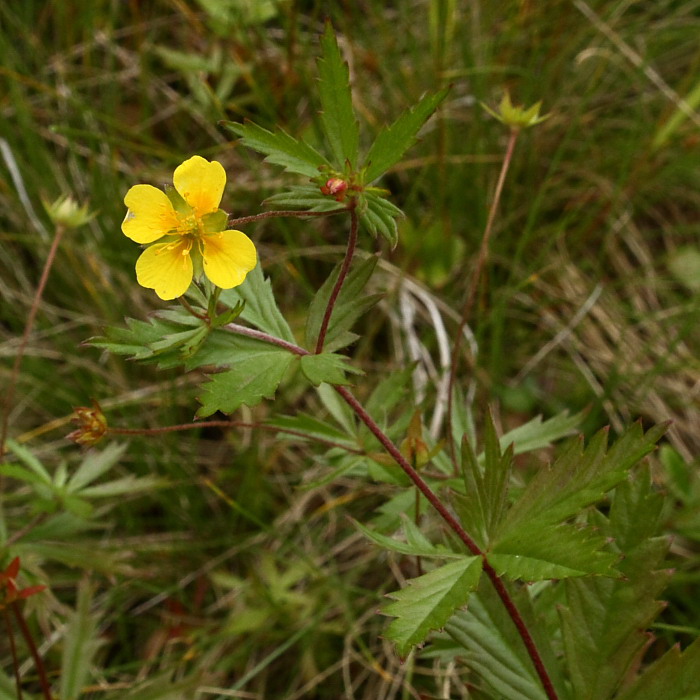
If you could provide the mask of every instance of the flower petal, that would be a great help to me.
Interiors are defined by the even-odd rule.
[[[222,165],[216,161],[210,162],[199,156],[193,156],[177,167],[174,173],[173,182],[177,191],[194,210],[198,218],[217,210],[222,197],[226,181],[226,174]]]
[[[226,289],[240,285],[244,280],[248,272],[254,268],[257,262],[257,255],[255,245],[245,234],[239,231],[229,230],[221,233],[206,235],[201,238],[204,271],[209,280],[217,286]]]
[[[154,289],[157,295],[164,300],[171,300],[183,295],[190,285],[193,275],[193,267],[189,249],[190,243],[186,238],[174,242],[157,244],[149,247],[141,254],[136,264],[136,271],[138,283],[144,287]]]
[[[136,242],[144,244],[152,242],[175,231],[178,227],[179,221],[171,203],[166,194],[160,190],[150,185],[141,184],[131,187],[124,198],[124,202],[129,210],[122,224],[122,230],[125,235]]]

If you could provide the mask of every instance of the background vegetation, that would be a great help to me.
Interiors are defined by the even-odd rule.
[[[71,472],[86,456],[65,439],[72,409],[97,398],[115,427],[154,427],[190,421],[198,405],[189,376],[132,364],[80,344],[126,316],[144,318],[159,300],[134,282],[135,247],[120,233],[124,192],[136,182],[168,183],[174,167],[194,152],[223,162],[230,180],[222,205],[238,217],[253,213],[290,179],[229,140],[216,121],[248,118],[310,139],[318,138],[315,59],[324,18],[330,14],[351,71],[355,100],[368,139],[426,91],[451,84],[451,92],[415,147],[384,183],[406,214],[395,251],[385,248],[376,290],[385,294],[380,311],[367,318],[354,356],[368,373],[368,389],[384,371],[424,352],[437,357],[436,322],[419,299],[424,294],[453,333],[508,134],[478,104],[498,102],[506,88],[518,103],[542,102],[551,119],[523,135],[518,145],[496,228],[486,288],[472,325],[479,347],[475,417],[489,404],[504,431],[540,414],[587,410],[580,427],[586,435],[609,423],[616,432],[638,416],[647,424],[674,419],[665,445],[653,460],[654,482],[675,496],[664,516],[676,570],[650,655],[700,635],[700,490],[697,479],[700,371],[697,349],[700,282],[700,114],[700,2],[611,0],[527,2],[403,0],[391,3],[282,0],[61,1],[0,3],[0,384],[6,384],[52,233],[40,201],[69,193],[99,212],[89,225],[67,236],[59,251],[28,349],[10,418],[11,435],[53,471],[63,462]],[[40,525],[24,538],[23,567],[51,590],[29,604],[47,667],[57,673],[69,628],[94,640],[90,697],[123,697],[144,682],[181,683],[151,697],[416,698],[423,687],[448,698],[464,692],[465,667],[439,659],[403,664],[381,635],[386,619],[375,614],[380,596],[414,573],[410,563],[378,553],[346,519],[373,514],[388,486],[347,480],[321,483],[328,469],[307,445],[276,439],[273,432],[205,430],[135,438],[108,449],[115,477],[150,477],[147,492],[103,500],[86,531],[45,532]],[[346,235],[331,218],[321,222],[270,220],[248,228],[290,320],[299,317],[343,248]],[[320,412],[316,399],[290,380],[271,403],[239,417],[260,420],[274,410]],[[37,518],[11,480],[1,503],[9,538]],[[417,398],[433,393],[436,369],[428,361],[414,377]],[[10,674],[9,654],[0,640],[0,667]],[[414,295],[399,291],[401,279],[419,284]]]

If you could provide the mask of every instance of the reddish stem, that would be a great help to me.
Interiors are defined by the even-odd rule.
[[[464,330],[476,299],[479,285],[488,255],[490,240],[507,173],[509,169],[519,133],[519,129],[511,129],[510,134],[484,232],[479,251],[475,270],[471,278],[471,282],[463,308],[456,336],[452,353],[447,395],[447,409],[446,413],[448,449],[453,466],[455,475],[459,474],[459,468],[452,428],[453,414],[453,399],[454,387],[459,360],[459,354]]]
[[[355,199],[349,209],[351,217],[351,229],[345,256],[337,279],[328,301],[321,324],[315,350],[315,354],[319,354],[322,352],[328,328],[334,307],[349,270],[354,253],[357,241],[358,227],[358,218],[355,209]]]
[[[245,217],[237,218],[228,219],[228,226],[234,226],[241,225],[269,218],[282,217],[304,218],[305,217],[320,217],[329,216],[345,212],[348,209],[344,207],[327,211],[316,212],[308,211],[286,210],[278,210],[265,212]]]
[[[496,590],[524,643],[549,700],[559,700],[535,643],[518,609],[502,581],[487,559],[487,555],[478,546],[430,487],[404,457],[399,450],[349,390],[345,386],[333,385],[333,387],[399,465],[415,485],[474,556],[481,556],[483,563],[483,569]],[[299,356],[312,354],[303,348],[265,333],[233,324],[228,324],[225,328],[233,332],[253,337],[285,349]]]
[[[7,607],[2,608],[8,635],[15,678],[17,694],[18,700],[22,700],[23,696],[21,686],[21,681],[18,657],[10,618]]]
[[[15,390],[23,357],[34,323],[42,296],[62,237],[66,229],[61,225],[57,225],[54,237],[34,296],[17,352],[11,373],[9,384],[6,390],[3,406],[2,426],[0,430],[0,460],[4,456],[9,420],[9,416],[14,398]]]
[[[22,614],[20,606],[16,600],[10,604],[21,631],[33,657],[38,674],[42,692],[46,700],[52,700],[53,698],[43,662],[39,653],[27,624]]]

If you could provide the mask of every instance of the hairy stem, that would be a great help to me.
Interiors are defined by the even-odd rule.
[[[397,463],[471,553],[482,558],[484,571],[494,587],[522,639],[549,700],[557,700],[557,695],[539,652],[526,624],[500,577],[488,561],[486,553],[482,551],[436,494],[405,458],[397,447],[347,388],[339,385],[333,385],[334,390],[339,394]],[[302,348],[263,332],[229,323],[225,328],[230,331],[258,339],[285,349],[299,356],[312,354]]]
[[[21,631],[28,645],[38,673],[39,680],[43,695],[46,700],[52,700],[53,697],[51,691],[43,661],[39,653],[31,633],[22,613],[19,603],[16,601],[10,604]]]
[[[477,259],[476,267],[473,274],[462,311],[452,353],[447,394],[447,407],[446,416],[448,449],[453,466],[455,475],[459,474],[459,468],[452,428],[453,414],[453,397],[463,332],[470,316],[477,297],[482,274],[488,257],[489,246],[496,214],[498,209],[507,173],[510,166],[519,133],[518,129],[512,128],[509,138],[488,216],[487,223],[483,234]]]
[[[16,386],[24,353],[28,342],[29,337],[32,331],[39,306],[61,239],[66,229],[64,225],[57,225],[52,243],[36,290],[19,345],[4,398],[2,417],[2,425],[0,429],[0,460],[4,455],[10,414],[14,398]]]
[[[235,218],[228,219],[228,226],[235,226],[250,223],[269,218],[284,217],[302,218],[309,217],[320,217],[329,216],[341,213],[346,212],[348,208],[344,207],[327,211],[318,212],[289,210],[278,210],[265,212],[245,217]]]
[[[323,317],[314,353],[318,354],[322,352],[328,328],[334,307],[348,273],[354,253],[357,241],[358,227],[358,219],[355,207],[355,200],[352,200],[353,204],[350,208],[351,222],[351,229],[345,256],[337,279],[330,296]]]

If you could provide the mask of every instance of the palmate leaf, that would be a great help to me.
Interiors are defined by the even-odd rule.
[[[446,88],[436,93],[425,96],[414,106],[405,112],[392,124],[381,131],[366,156],[365,184],[369,184],[378,178],[399,161],[407,150],[415,143],[418,132],[448,94],[450,88]]]
[[[653,492],[649,473],[646,469],[639,477],[618,487],[614,493],[609,520],[601,514],[595,517],[602,534],[617,543],[627,543],[625,557],[618,565],[626,579],[614,580],[605,578],[571,579],[565,582],[566,606],[559,606],[559,611],[566,662],[575,697],[579,700],[605,700],[613,695],[639,660],[649,641],[649,635],[644,631],[664,607],[657,599],[673,572],[661,569],[669,544],[664,538],[650,538],[649,534],[659,526],[659,495]],[[644,533],[640,539],[635,532],[640,529]],[[633,512],[637,517],[626,517]]]
[[[247,276],[243,284],[233,289],[221,291],[220,300],[232,308],[240,301],[245,301],[245,307],[240,317],[262,331],[292,343],[296,342],[293,334],[286,320],[280,311],[275,300],[271,285],[270,279],[264,277],[260,261],[256,266]]]
[[[470,594],[478,585],[481,573],[482,561],[480,557],[464,557],[457,561],[449,563],[415,579],[409,580],[405,589],[387,594],[395,600],[383,607],[382,613],[396,617],[386,630],[386,636],[397,644],[398,651],[401,656],[406,656],[413,647],[424,642],[430,631],[443,628],[456,609],[466,604]]]
[[[322,109],[322,124],[337,165],[341,170],[348,160],[353,168],[358,168],[359,128],[353,110],[348,67],[342,58],[331,23],[327,21],[321,41],[322,55],[318,62],[319,72],[319,91]]]
[[[371,276],[378,261],[377,256],[371,256],[355,266],[348,275],[336,301],[325,338],[324,349],[330,352],[346,346],[357,338],[348,331],[353,324],[380,299],[382,295],[361,296],[362,290]],[[305,332],[305,341],[308,348],[313,349],[316,343],[330,295],[337,280],[340,269],[339,264],[317,292],[310,305]]]
[[[218,411],[230,414],[242,405],[255,406],[266,398],[272,398],[283,377],[294,357],[288,352],[265,343],[245,340],[249,342],[239,343],[234,362],[231,369],[212,376],[210,381],[204,385],[204,393],[200,400],[202,405],[197,413],[197,417],[206,417]]]
[[[498,531],[498,540],[506,539],[530,527],[538,528],[559,523],[574,515],[584,508],[598,501],[610,490],[625,479],[630,469],[647,454],[653,450],[657,441],[666,430],[667,425],[657,426],[644,433],[639,423],[631,427],[607,450],[607,430],[602,430],[594,436],[585,450],[581,450],[581,440],[574,440],[557,460],[550,467],[542,468],[530,482],[520,498],[507,513]]]
[[[397,218],[403,217],[403,212],[389,201],[373,192],[365,192],[360,199],[359,206],[359,217],[362,224],[374,237],[380,235],[388,241],[392,248],[396,246],[398,238]]]
[[[647,669],[628,690],[616,696],[616,700],[677,700],[698,700],[700,696],[700,639],[696,639],[683,653],[677,645],[673,647]]]
[[[306,143],[298,141],[281,129],[271,132],[254,123],[247,121],[243,124],[223,120],[220,124],[241,138],[241,144],[266,155],[265,161],[284,167],[288,171],[311,177],[319,176],[319,166],[328,165],[328,161],[314,149]]]

